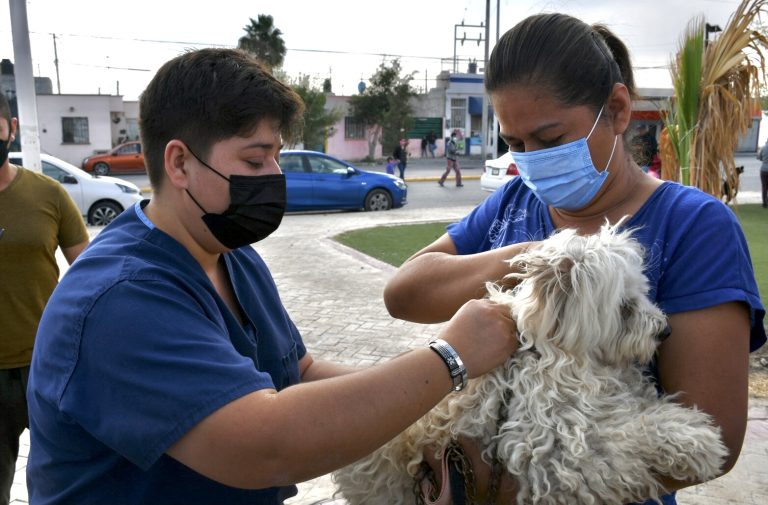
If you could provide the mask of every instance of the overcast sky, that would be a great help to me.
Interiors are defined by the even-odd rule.
[[[485,19],[485,0],[393,0],[372,2],[367,0],[220,0],[216,2],[193,0],[27,0],[27,9],[34,74],[51,78],[54,92],[58,91],[54,59],[54,33],[59,63],[60,93],[88,94],[93,93],[116,94],[118,90],[128,100],[136,100],[158,67],[186,49],[210,46],[235,47],[250,19],[262,14],[273,15],[275,26],[281,30],[288,49],[283,69],[292,77],[307,73],[317,84],[330,75],[335,94],[355,94],[361,78],[367,81],[381,62],[399,56],[405,71],[415,73],[414,85],[432,87],[439,71],[451,69],[454,47],[459,58],[475,58],[482,69],[485,45],[476,43],[482,29],[455,27],[464,21],[465,25],[480,25]],[[572,14],[589,23],[604,22],[629,46],[640,87],[670,87],[668,65],[688,21],[696,15],[704,16],[707,22],[724,27],[740,2],[736,0],[500,0],[499,26],[502,33],[530,14],[556,11]],[[8,1],[0,4],[0,58],[14,59]],[[491,49],[496,37],[496,0],[491,0]],[[454,33],[461,37],[465,34],[470,41],[455,44]],[[461,62],[459,71],[466,70],[466,62]]]

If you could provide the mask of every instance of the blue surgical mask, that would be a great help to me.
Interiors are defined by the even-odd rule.
[[[566,210],[578,210],[584,208],[594,198],[608,177],[608,169],[614,153],[618,136],[614,139],[613,149],[604,171],[598,172],[592,161],[587,141],[593,132],[600,118],[603,108],[601,108],[596,120],[587,136],[564,145],[528,152],[514,152],[513,157],[523,181],[544,204]]]

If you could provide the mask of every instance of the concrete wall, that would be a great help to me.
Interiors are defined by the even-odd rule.
[[[112,146],[112,129],[111,112],[113,108],[119,108],[122,112],[122,98],[108,95],[37,95],[38,119],[41,151],[60,158],[79,167],[83,159],[97,151],[109,150]],[[88,117],[89,140],[88,144],[75,144],[62,142],[62,117]]]

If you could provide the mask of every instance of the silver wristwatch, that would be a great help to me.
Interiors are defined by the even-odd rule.
[[[429,347],[439,355],[444,361],[449,371],[453,384],[453,391],[461,391],[466,385],[468,381],[468,376],[467,371],[461,359],[452,346],[442,339],[437,339],[429,343]]]

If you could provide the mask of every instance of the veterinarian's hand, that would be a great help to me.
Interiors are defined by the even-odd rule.
[[[509,307],[484,300],[470,300],[461,307],[451,319],[441,333],[441,337],[452,345],[463,361],[470,378],[479,376],[503,364],[518,349],[518,343],[516,325],[509,315]]]

